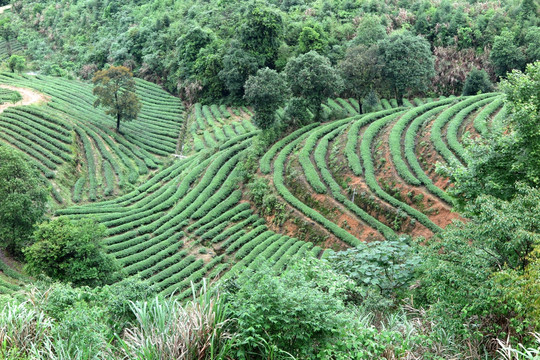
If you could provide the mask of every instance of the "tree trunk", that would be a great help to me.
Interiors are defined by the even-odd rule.
[[[118,92],[115,92],[114,97],[115,95],[115,106],[117,111],[116,113],[117,117],[117,121],[116,132],[119,133],[120,121],[121,118],[120,111],[118,104]]]
[[[396,88],[395,87],[395,92],[396,100],[398,104],[398,106],[402,106],[403,104],[403,94]]]

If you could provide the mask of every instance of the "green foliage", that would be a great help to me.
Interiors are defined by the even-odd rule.
[[[105,233],[105,227],[96,225],[93,220],[81,220],[73,222],[65,218],[60,218],[47,223],[41,224],[36,231],[34,237],[35,244],[24,250],[26,258],[28,271],[36,276],[42,273],[55,279],[72,283],[77,286],[85,285],[96,286],[112,282],[117,279],[118,266],[110,256],[105,253],[103,245],[101,241]]]
[[[20,255],[23,247],[29,244],[32,233],[34,229],[34,224],[42,219],[46,209],[47,191],[43,180],[37,171],[23,154],[3,144],[0,148],[0,236],[2,240],[1,246],[8,249],[14,255]]]
[[[231,94],[240,98],[242,97],[244,85],[250,76],[255,75],[259,66],[259,61],[256,56],[249,52],[240,48],[232,47],[223,58],[223,68],[219,73],[219,77],[224,83]]]
[[[533,329],[537,329],[540,325],[540,285],[537,280],[540,276],[540,247],[536,244],[527,259],[528,263],[522,271],[517,270],[507,269],[494,275],[497,286],[503,295],[503,301],[507,303],[515,303],[516,307],[517,317]]]
[[[483,194],[489,194],[502,199],[510,199],[516,192],[516,182],[522,182],[530,186],[536,187],[540,186],[540,154],[538,129],[540,101],[538,95],[540,91],[539,83],[540,62],[528,66],[525,74],[517,71],[510,74],[508,79],[502,85],[507,95],[505,103],[510,115],[497,127],[492,135],[486,136],[484,140],[478,140],[471,143],[465,155],[468,164],[468,168],[441,168],[444,172],[450,175],[455,185],[451,192],[462,204]]]
[[[300,97],[293,97],[289,99],[289,100],[285,108],[284,114],[282,122],[286,125],[295,128],[307,125],[312,121],[312,115],[309,109],[309,102],[307,99]]]
[[[49,356],[55,356],[52,354],[58,354],[63,357],[73,359],[93,359],[97,360],[107,352],[108,344],[108,339],[112,336],[109,326],[104,320],[105,314],[103,308],[93,306],[89,306],[86,302],[76,302],[62,313],[61,321],[58,322],[51,332],[51,339],[46,343],[45,348],[49,348]]]
[[[131,309],[131,303],[143,300],[153,295],[152,287],[138,280],[130,279],[113,285],[91,289],[86,287],[76,288],[60,283],[47,284],[39,282],[24,294],[30,299],[19,304],[15,298],[10,299],[7,306],[3,306],[0,318],[0,356],[4,359],[27,359],[22,355],[27,355],[29,359],[78,359],[83,360],[112,358],[116,347],[111,341],[115,333],[121,333],[126,325],[136,319]],[[7,346],[8,351],[6,355],[6,349],[1,346]]]
[[[256,76],[250,76],[244,86],[245,90],[245,99],[254,107],[255,113],[253,120],[254,124],[260,128],[265,129],[273,126],[275,119],[275,113],[278,108],[283,105],[288,96],[288,89],[284,75],[268,68],[258,70]]]
[[[412,281],[414,281],[417,269],[420,263],[420,259],[416,249],[409,244],[409,239],[402,237],[400,238],[377,242],[372,242],[353,248],[333,254],[328,258],[330,262],[335,270],[345,275],[356,282],[358,286],[366,289],[375,288],[384,297],[399,298],[399,296],[405,294]]]
[[[14,22],[14,18],[11,16],[3,16],[0,20],[0,37],[6,41],[7,49],[7,55],[10,56],[12,55],[12,50],[11,41],[16,38],[19,32],[18,28]]]
[[[501,301],[503,293],[513,291],[496,285],[495,278],[504,279],[504,276],[492,276],[498,272],[506,269],[520,274],[529,266],[531,253],[540,238],[538,224],[538,204],[540,193],[537,189],[521,187],[515,198],[510,201],[499,200],[490,196],[480,196],[465,209],[470,220],[466,223],[457,222],[441,232],[436,241],[432,240],[425,249],[424,271],[421,279],[423,285],[419,288],[420,296],[432,304],[432,311],[442,318],[446,318],[453,332],[460,333],[464,336],[493,333],[497,334],[501,331],[510,331],[514,334],[525,335],[532,323],[524,322],[524,318],[531,318],[527,305],[523,308],[518,299],[506,296],[505,301]]]
[[[379,105],[379,99],[376,94],[373,90],[370,90],[367,94],[362,100],[362,112],[365,113],[372,112],[376,110]]]
[[[194,0],[187,0],[181,3],[153,0],[146,2],[131,0],[120,3],[75,1],[58,4],[51,0],[16,3],[5,22],[20,32],[5,47],[22,43],[31,55],[33,62],[42,73],[69,74],[74,72],[87,77],[93,68],[102,68],[106,63],[129,65],[137,75],[163,85],[169,91],[185,94],[187,90],[199,87],[198,100],[207,103],[217,103],[222,97],[230,95],[218,75],[222,67],[223,56],[235,41],[239,42],[239,47],[260,59],[260,66],[281,70],[292,55],[298,54],[300,34],[304,28],[315,30],[304,32],[302,43],[308,43],[313,34],[318,46],[322,38],[327,44],[324,54],[337,63],[349,45],[372,45],[386,37],[386,32],[408,30],[427,39],[441,64],[448,64],[459,73],[445,72],[450,78],[460,78],[461,59],[454,67],[446,55],[461,52],[467,54],[488,52],[503,29],[510,29],[516,33],[515,45],[526,53],[528,61],[533,61],[534,45],[534,35],[538,22],[537,4],[532,0],[526,3],[488,1],[486,6],[461,0],[453,3],[446,1],[439,6],[426,2],[379,2],[302,0],[233,2],[211,1],[202,4]],[[52,29],[59,32],[53,36],[46,36]],[[373,84],[381,94],[379,84]]]
[[[204,285],[199,293],[192,289],[193,299],[186,304],[182,304],[178,299],[153,298],[147,302],[137,302],[130,305],[137,320],[131,328],[127,329],[125,335],[120,341],[120,347],[125,355],[133,359],[144,359],[153,360],[170,358],[181,359],[225,359],[229,357],[230,351],[230,343],[227,331],[226,305],[220,295],[215,295]]]
[[[17,55],[11,55],[7,61],[7,65],[11,72],[16,72],[20,73],[25,70],[26,66],[26,60],[23,56]]]
[[[181,71],[187,73],[182,75],[187,77],[195,66],[195,62],[197,61],[199,53],[208,45],[213,41],[214,34],[208,29],[204,29],[199,26],[192,28],[188,31],[176,41],[176,51],[180,63],[179,67]]]
[[[299,36],[298,41],[298,51],[301,55],[311,51],[315,51],[322,55],[327,52],[328,44],[328,40],[326,39],[326,35],[322,27],[318,24],[312,26],[307,26],[303,28]]]
[[[208,102],[217,100],[224,96],[226,92],[225,85],[220,75],[223,68],[223,55],[224,49],[220,48],[223,46],[221,42],[215,41],[200,50],[196,61],[193,67],[193,79],[189,79],[183,83],[176,85],[187,94],[193,94],[194,99],[198,97],[201,101]]]
[[[467,76],[463,90],[463,95],[466,96],[471,95],[475,95],[481,93],[488,93],[493,91],[493,85],[490,80],[488,75],[485,70],[473,69]]]
[[[18,303],[12,300],[3,305],[0,311],[0,358],[8,360],[17,360],[30,358],[35,346],[39,346],[49,338],[53,323],[42,311],[31,307],[29,303]]]
[[[527,46],[525,53],[527,58],[527,62],[530,63],[540,60],[540,26],[535,26],[528,29],[525,38],[525,42]]]
[[[345,84],[345,91],[352,96],[359,102],[367,95],[371,94],[374,85],[381,83],[381,65],[377,58],[378,50],[377,46],[372,46],[368,48],[364,46],[352,46],[347,49],[344,58],[339,63],[339,68]],[[369,109],[363,109],[362,105],[362,112],[368,112]]]
[[[358,25],[357,29],[357,33],[355,37],[352,41],[352,44],[357,45],[362,45],[368,47],[375,44],[379,41],[387,37],[386,29],[381,23],[380,19],[377,15],[366,14],[361,20]]]
[[[283,20],[280,12],[266,5],[264,2],[254,1],[247,6],[247,9],[243,15],[244,23],[239,30],[240,41],[243,47],[254,55],[263,59],[262,65],[273,67],[275,61],[277,57],[278,51],[283,30]]]
[[[329,347],[347,322],[344,301],[352,283],[343,276],[333,272],[327,264],[308,260],[298,262],[288,269],[280,276],[269,268],[262,264],[257,271],[246,271],[227,286],[226,300],[230,305],[231,317],[236,319],[236,329],[239,349],[236,357],[242,359],[249,358],[250,354],[264,357],[268,356],[268,350],[263,344],[276,347],[284,354],[289,353],[296,357],[307,358],[316,356],[320,348]]]
[[[527,66],[525,73],[517,72],[508,75],[508,78],[502,85],[506,95],[508,109],[511,115],[510,119],[510,123],[517,136],[517,141],[516,145],[523,153],[527,154],[526,158],[514,165],[517,171],[525,174],[525,178],[537,187],[540,186],[540,74],[540,60],[535,63]]]
[[[493,48],[490,54],[490,59],[494,66],[497,75],[501,77],[505,76],[507,72],[514,70],[512,69],[522,70],[525,63],[525,57],[521,50],[517,45],[515,35],[511,32],[506,30],[502,32],[500,36],[496,36],[493,44]]]
[[[389,83],[395,94],[395,96],[400,102],[406,90],[415,91],[426,91],[430,80],[434,75],[434,59],[430,49],[429,42],[422,37],[416,36],[409,32],[397,32],[378,43],[380,60],[383,65],[383,75]]]
[[[342,89],[343,85],[343,81],[328,59],[314,51],[309,52],[289,60],[285,69],[287,76],[293,95],[305,99],[309,105],[310,109],[314,112],[318,119],[321,105],[326,98],[332,97]]]
[[[140,101],[135,92],[136,83],[133,79],[133,75],[128,68],[121,66],[115,67],[113,66],[105,70],[98,71],[93,78],[93,82],[95,86],[93,92],[98,97],[94,102],[94,107],[102,106],[106,108],[105,114],[114,116],[117,120],[116,129],[118,133],[121,120],[128,121],[136,119],[141,107]]]

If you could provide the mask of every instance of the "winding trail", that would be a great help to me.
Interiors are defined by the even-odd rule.
[[[0,112],[1,114],[6,108],[24,105],[28,105],[45,102],[49,100],[49,98],[43,94],[37,92],[31,89],[2,84],[0,84],[0,88],[16,91],[20,93],[23,99],[15,103],[5,103],[0,105]]]

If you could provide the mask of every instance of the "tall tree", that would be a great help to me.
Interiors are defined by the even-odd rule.
[[[328,41],[327,36],[324,30],[321,25],[316,23],[310,26],[305,26],[302,30],[299,36],[298,41],[298,49],[299,53],[303,54],[313,50],[317,52],[322,55],[327,52],[328,45]]]
[[[13,23],[13,19],[9,16],[4,16],[0,21],[0,37],[6,41],[6,45],[8,54],[8,57],[12,55],[11,41],[17,37],[17,29]]]
[[[340,92],[343,86],[343,81],[337,70],[333,68],[328,58],[321,55],[314,51],[312,51],[294,58],[290,59],[286,66],[285,71],[294,96],[304,98],[308,103],[310,108],[315,114],[318,120],[322,103],[329,97],[331,97]]]
[[[486,71],[478,69],[473,69],[467,76],[463,90],[463,96],[474,95],[479,93],[487,93],[493,91],[493,86]]]
[[[404,95],[407,90],[412,91],[426,91],[430,80],[434,75],[434,61],[428,41],[421,37],[416,36],[409,32],[398,32],[383,40],[378,42],[379,48],[379,57],[383,64],[383,75],[386,79],[391,87],[394,91],[397,101],[401,103]]]
[[[25,68],[26,64],[26,60],[23,56],[17,55],[11,55],[9,59],[7,60],[7,64],[10,70],[13,72],[18,71],[16,72],[21,73]]]
[[[105,70],[101,70],[97,72],[93,79],[94,87],[93,92],[97,97],[94,103],[94,107],[102,106],[108,109],[104,112],[108,115],[111,115],[116,118],[116,131],[119,132],[121,120],[128,121],[136,119],[141,108],[141,104],[135,92],[136,85],[132,73],[127,67],[121,66],[113,66]]]
[[[219,76],[229,91],[233,96],[242,97],[243,95],[243,86],[250,75],[254,75],[257,71],[259,64],[258,59],[251,53],[240,48],[232,47],[223,59],[223,69],[219,72]]]
[[[183,79],[187,78],[192,74],[199,52],[212,42],[215,37],[212,32],[206,29],[203,29],[197,26],[191,29],[183,36],[176,41],[176,48],[179,64],[180,75]]]
[[[381,21],[379,17],[374,15],[365,15],[359,22],[357,30],[357,34],[351,42],[355,45],[363,45],[368,47],[375,44],[379,41],[387,37],[385,26],[381,25]]]
[[[527,44],[526,52],[527,62],[530,63],[540,60],[540,27],[537,26],[529,28],[525,36],[525,44]]]
[[[494,66],[497,75],[502,77],[508,72],[514,69],[522,70],[525,63],[525,57],[523,53],[516,43],[515,35],[509,31],[503,31],[500,36],[496,36],[494,41],[492,50],[490,54],[490,59]]]
[[[347,49],[344,59],[340,62],[338,66],[345,83],[345,89],[348,94],[356,99],[360,103],[362,103],[363,98],[369,94],[374,87],[380,87],[382,82],[381,75],[382,67],[377,57],[378,53],[378,47],[374,45],[368,48],[364,46],[354,46]]]
[[[254,121],[255,125],[262,129],[270,128],[274,123],[275,119],[275,113],[279,106],[283,105],[288,96],[289,90],[284,75],[268,68],[258,70],[256,76],[250,76],[245,85],[245,99],[254,106],[255,112]]]
[[[263,57],[265,66],[273,67],[278,54],[278,50],[281,43],[281,38],[283,31],[283,20],[280,13],[277,9],[270,8],[261,2],[254,2],[248,6],[248,9],[244,15],[246,22],[240,27],[240,40],[244,49],[251,52],[257,57]]]
[[[31,162],[21,153],[7,146],[1,145],[0,150],[0,239],[2,239],[0,246],[6,248],[14,255],[20,255],[20,250],[30,242],[30,237],[34,229],[34,224],[43,218],[46,209],[47,195],[48,191],[38,171],[33,167]]]

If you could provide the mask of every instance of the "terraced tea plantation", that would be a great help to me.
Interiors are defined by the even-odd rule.
[[[241,135],[245,138],[252,136],[257,129],[249,120],[253,114],[248,108],[228,108],[222,104],[221,106],[215,105],[207,106],[198,103],[194,105],[192,112],[188,118],[189,120],[190,141],[186,144],[185,151],[200,151],[204,149],[215,147],[222,143]]]
[[[245,156],[258,132],[250,121],[251,109],[197,104],[186,115],[180,101],[154,85],[138,80],[137,91],[144,104],[139,119],[123,124],[122,135],[114,132],[114,121],[92,105],[91,85],[59,78],[2,74],[0,83],[16,87],[33,89],[45,96],[39,104],[7,108],[0,116],[1,140],[25,152],[50,182],[57,205],[56,215],[73,218],[92,217],[107,227],[106,248],[122,265],[127,276],[138,276],[153,283],[163,295],[175,294],[183,299],[191,294],[190,283],[200,286],[203,278],[225,277],[267,260],[276,269],[284,268],[294,256],[327,256],[326,249],[342,249],[365,241],[394,238],[402,234],[430,237],[459,216],[451,211],[451,200],[445,191],[451,184],[435,173],[435,163],[467,165],[462,141],[465,136],[477,136],[492,131],[504,112],[501,94],[493,93],[469,97],[416,100],[398,108],[396,101],[382,101],[380,110],[362,115],[354,100],[329,100],[327,107],[347,114],[343,119],[307,126],[292,132],[276,143],[261,157],[256,177],[268,185],[268,195],[273,195],[280,206],[265,212],[251,200],[241,173]],[[1,262],[0,292],[14,291],[26,279],[11,267]]]
[[[1,139],[26,153],[36,164],[46,178],[51,179],[53,197],[59,203],[95,201],[125,192],[156,170],[175,152],[183,118],[183,107],[178,99],[168,94],[155,85],[144,81],[137,81],[137,91],[144,105],[137,121],[123,124],[120,135],[114,131],[113,120],[101,110],[93,107],[92,85],[61,78],[6,74],[0,74],[0,83],[16,87],[33,89],[43,95],[42,104],[9,108],[0,115]]]
[[[450,199],[444,191],[449,184],[434,173],[436,162],[466,165],[461,141],[465,132],[473,136],[490,129],[491,125],[501,113],[502,102],[500,94],[483,94],[475,97],[439,99],[411,108],[392,108],[298,130],[274,145],[261,159],[261,170],[274,185],[277,193],[302,217],[318,226],[323,239],[332,239],[327,243],[336,247],[353,246],[364,240],[395,237],[402,233],[430,237],[458,215],[450,212]]]

